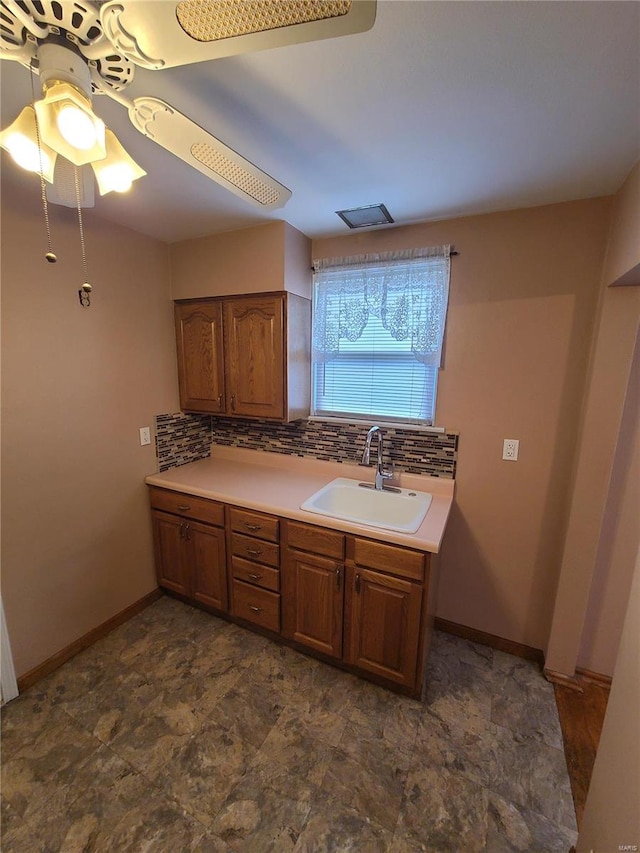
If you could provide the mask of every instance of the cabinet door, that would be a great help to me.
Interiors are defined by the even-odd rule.
[[[256,417],[270,417],[282,419],[284,415],[284,338],[283,299],[279,297],[253,297],[225,301],[225,311],[227,406],[229,414]]]
[[[186,531],[185,544],[190,585],[190,596],[196,601],[222,611],[226,611],[228,602],[227,589],[224,530],[200,523],[188,521]]]
[[[286,565],[282,580],[284,604],[284,635],[331,657],[342,658],[343,590],[343,564],[324,558],[290,550],[286,554]]]
[[[400,684],[415,688],[421,613],[422,585],[369,570],[348,566],[348,583],[350,639],[347,657],[350,664]]]
[[[224,412],[224,371],[222,309],[220,302],[195,302],[191,303],[176,304],[175,312],[180,400],[181,408],[189,411],[219,413]]]
[[[185,596],[189,594],[183,546],[185,534],[186,522],[175,516],[160,511],[154,510],[153,515],[154,543],[157,579],[159,585]]]

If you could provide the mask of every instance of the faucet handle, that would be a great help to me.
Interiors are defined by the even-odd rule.
[[[383,479],[393,479],[395,475],[395,462],[390,459],[388,466],[384,467],[381,471],[381,475]]]

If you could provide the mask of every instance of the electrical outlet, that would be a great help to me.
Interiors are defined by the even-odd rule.
[[[148,445],[151,443],[150,428],[148,427],[144,427],[139,429],[140,439],[140,445],[145,446],[143,445]]]
[[[502,459],[509,461],[517,461],[519,449],[519,440],[513,439],[504,439],[503,446],[503,452]]]

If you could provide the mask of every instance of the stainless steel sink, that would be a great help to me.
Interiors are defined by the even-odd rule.
[[[406,533],[415,533],[420,526],[429,508],[432,498],[432,494],[408,489],[400,489],[392,491],[381,490],[365,487],[359,481],[346,478],[337,478],[326,485],[305,501],[301,506],[303,510],[321,515],[375,527]]]

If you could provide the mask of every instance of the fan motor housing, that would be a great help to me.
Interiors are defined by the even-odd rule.
[[[4,2],[0,2],[2,25],[0,29],[0,57],[21,62],[25,67],[37,71],[40,65],[43,48],[56,45],[60,48],[65,45],[79,57],[84,65],[89,67],[86,73],[97,82],[116,91],[122,90],[132,82],[135,74],[135,65],[121,53],[116,50],[104,34],[96,3],[62,2],[58,0],[21,0],[20,7],[25,13],[25,17],[34,23],[30,28]],[[67,75],[57,78],[74,82]],[[93,88],[100,94],[100,85]],[[85,72],[78,71],[84,80]],[[83,82],[81,88],[86,92],[86,87]]]

